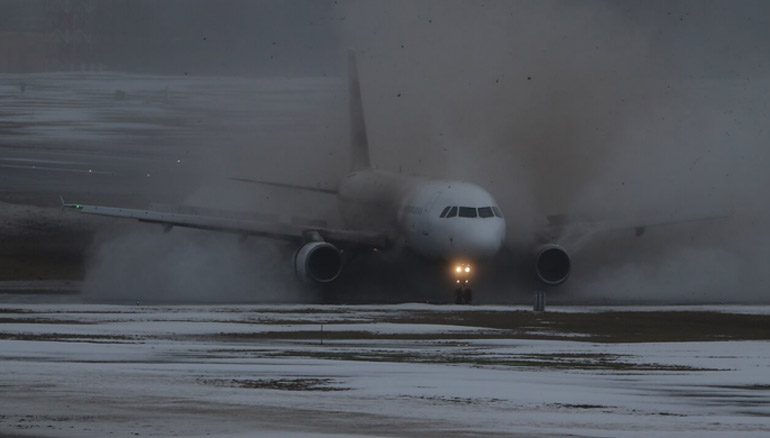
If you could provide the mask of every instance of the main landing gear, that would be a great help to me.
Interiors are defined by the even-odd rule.
[[[471,304],[473,293],[470,284],[471,270],[472,272],[471,265],[466,263],[459,263],[454,266],[453,270],[456,288],[454,294],[454,300],[455,304]]]

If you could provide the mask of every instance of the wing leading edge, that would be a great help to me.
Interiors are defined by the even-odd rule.
[[[320,187],[314,187],[285,183],[239,177],[232,177],[229,179],[236,181],[268,186],[299,190],[327,194],[335,195],[339,193],[336,189],[332,189]]]
[[[353,230],[327,228],[325,227],[316,228],[278,222],[272,222],[216,216],[198,215],[104,206],[67,203],[62,200],[62,208],[72,209],[84,214],[130,219],[151,223],[155,223],[170,227],[176,226],[238,234],[245,236],[257,236],[290,241],[302,241],[314,232],[327,241],[378,248],[384,248],[389,246],[390,239],[385,234]]]
[[[689,223],[714,221],[730,219],[732,212],[726,211],[715,211],[689,216],[654,216],[617,221],[571,221],[566,215],[558,215],[548,216],[548,226],[539,235],[539,239],[545,241],[554,240],[577,251],[593,237],[600,233],[627,230],[633,230],[636,237],[640,237],[650,228]]]

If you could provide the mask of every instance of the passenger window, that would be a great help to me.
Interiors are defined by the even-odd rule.
[[[444,208],[440,215],[441,218],[445,218],[450,209],[450,207],[448,206]]]
[[[460,217],[471,218],[476,218],[477,216],[477,212],[476,208],[466,207],[459,207],[459,215]]]
[[[494,206],[492,209],[496,217],[502,218],[503,217],[501,213],[501,212],[498,207]]]
[[[479,217],[484,218],[489,218],[494,216],[494,214],[491,207],[479,207],[478,210]]]
[[[446,216],[448,218],[457,216],[457,210],[458,210],[456,206],[452,206]]]

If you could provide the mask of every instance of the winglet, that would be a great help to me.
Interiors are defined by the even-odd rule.
[[[59,197],[61,205],[62,210],[66,208],[79,209],[79,210],[83,208],[84,207],[80,204],[72,203],[68,203],[64,200],[63,196],[60,195]]]
[[[349,106],[350,118],[351,166],[351,170],[360,170],[370,168],[369,148],[359,80],[356,58],[356,52],[352,49],[348,49]]]

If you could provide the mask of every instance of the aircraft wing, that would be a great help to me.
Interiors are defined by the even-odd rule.
[[[542,241],[554,241],[577,250],[593,237],[601,233],[627,230],[633,231],[636,237],[642,236],[648,228],[689,223],[704,222],[727,219],[732,216],[731,212],[719,211],[687,216],[652,216],[622,220],[608,221],[573,220],[563,215],[548,216],[548,225],[539,236]]]
[[[253,184],[284,188],[314,192],[319,193],[335,195],[338,194],[338,190],[322,187],[315,187],[307,186],[263,180],[259,180],[250,178],[236,177],[232,177],[229,179],[236,181],[249,183]]]
[[[102,206],[73,203],[67,203],[62,200],[62,207],[75,210],[81,213],[95,215],[139,220],[137,221],[160,224],[170,228],[176,226],[233,233],[245,236],[256,236],[293,241],[301,241],[311,233],[316,233],[328,241],[379,248],[388,247],[390,239],[385,234],[353,230],[306,226],[277,222],[272,222],[214,215],[204,215]]]

